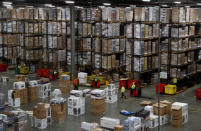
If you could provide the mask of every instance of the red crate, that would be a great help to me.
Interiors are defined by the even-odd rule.
[[[127,87],[127,80],[120,80],[119,83],[119,87],[120,89],[123,85],[126,89]]]
[[[7,70],[7,64],[0,64],[0,71],[2,72]]]
[[[129,80],[127,81],[128,85],[128,89],[130,89],[133,84],[133,82],[135,82],[135,86],[138,87],[138,80]]]
[[[50,70],[48,69],[44,69],[43,71],[43,75],[41,76],[48,78],[49,78],[50,74]]]
[[[44,69],[38,69],[37,71],[37,75],[40,77],[44,76],[43,75],[43,73]]]
[[[201,99],[201,88],[200,88],[195,91],[196,97],[197,99]]]
[[[168,84],[160,84],[160,94],[164,94],[165,92],[165,86]],[[156,93],[158,93],[159,87],[157,83],[156,86]]]

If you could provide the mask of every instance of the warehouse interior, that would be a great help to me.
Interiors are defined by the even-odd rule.
[[[0,131],[31,131],[39,130],[50,131],[62,130],[89,131],[177,131],[200,131],[201,109],[201,76],[201,2],[197,0],[180,0],[176,1],[168,0],[76,0],[0,0]]]

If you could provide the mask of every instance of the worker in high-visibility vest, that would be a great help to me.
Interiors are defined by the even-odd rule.
[[[75,79],[74,80],[74,90],[78,90],[79,83],[79,79],[77,78]]]
[[[122,94],[121,98],[124,98],[122,97],[126,98],[125,94],[125,90],[126,91],[124,86],[122,86],[121,89],[121,94]]]
[[[134,81],[131,87],[131,94],[132,96],[135,89],[135,86],[136,88]]]

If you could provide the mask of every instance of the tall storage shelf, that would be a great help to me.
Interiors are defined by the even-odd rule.
[[[191,76],[200,72],[200,63],[199,65],[201,50],[200,35],[200,20],[196,18],[200,18],[200,13],[201,9],[197,8],[191,8],[176,7],[172,8],[172,17],[171,32],[170,53],[170,79],[175,78],[179,80],[185,80],[186,78],[190,78]]]
[[[24,62],[29,67],[31,72],[35,72],[39,67],[49,68],[53,68],[53,66],[50,67],[50,65],[54,65],[54,69],[59,67],[57,66],[65,66],[67,62],[66,56],[67,38],[70,28],[69,24],[70,18],[70,8],[57,8],[53,9],[47,8],[16,8],[12,9],[2,8],[1,11],[1,31],[2,41],[0,42],[2,49],[1,58],[6,58],[7,62],[8,62],[9,66],[13,63],[14,66],[20,63],[20,62]],[[50,63],[56,63],[56,65]],[[46,64],[47,66],[43,66]]]
[[[152,6],[154,7],[136,7],[135,9],[135,13],[134,20],[135,22],[133,26],[134,32],[133,54],[133,66],[134,78],[140,79],[146,82],[150,82],[152,73],[157,71],[158,67],[158,51],[160,23],[159,16],[159,9],[161,9],[157,6]]]

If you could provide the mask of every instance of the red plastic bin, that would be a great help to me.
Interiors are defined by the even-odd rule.
[[[165,92],[165,86],[168,84],[160,84],[160,94],[164,94]],[[156,93],[158,93],[159,87],[157,83],[156,86]]]
[[[120,89],[123,85],[127,90],[127,80],[120,80],[119,83],[119,87]]]
[[[50,70],[48,69],[44,69],[43,71],[43,75],[41,76],[48,78],[49,78],[50,74]]]
[[[128,85],[128,89],[130,89],[133,83],[134,82],[135,82],[135,86],[138,87],[138,80],[129,80],[127,81]]]
[[[37,75],[40,77],[44,76],[43,75],[43,73],[44,69],[38,69],[37,71]]]
[[[2,72],[7,70],[7,64],[0,64],[0,71]]]
[[[196,97],[197,99],[201,99],[201,88],[200,88],[195,91]]]

